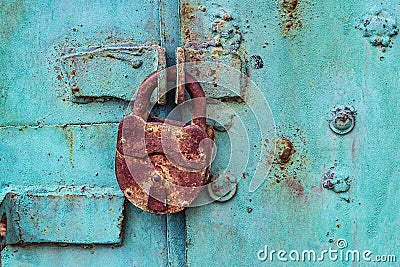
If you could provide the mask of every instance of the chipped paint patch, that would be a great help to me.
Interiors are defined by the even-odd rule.
[[[360,23],[357,27],[363,32],[363,36],[367,38],[370,43],[374,46],[382,47],[384,52],[385,47],[391,46],[392,41],[392,37],[398,34],[398,30],[397,21],[395,17],[390,14],[385,10],[378,10],[376,11],[372,11],[367,14],[361,19]]]
[[[328,172],[324,174],[322,182],[323,187],[334,192],[339,194],[342,199],[348,202],[350,201],[350,198],[347,192],[350,188],[350,182],[351,182],[348,176],[341,176],[336,174],[335,172],[335,168],[331,167],[328,171]]]
[[[264,67],[264,63],[261,57],[262,56],[256,55],[252,55],[252,57],[251,55],[249,59],[250,63],[250,66],[254,69],[262,69]]]

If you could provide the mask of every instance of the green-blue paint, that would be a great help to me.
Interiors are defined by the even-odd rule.
[[[129,110],[124,94],[134,91],[145,76],[157,68],[157,57],[154,51],[139,64],[124,72],[124,62],[107,57],[115,72],[107,70],[100,61],[91,61],[92,72],[83,77],[84,93],[105,99],[84,104],[73,101],[75,92],[69,84],[72,66],[63,67],[62,52],[71,47],[84,48],[121,43],[132,43],[144,46],[161,45],[167,49],[168,65],[174,64],[174,49],[179,46],[206,51],[219,41],[228,55],[240,55],[240,70],[248,75],[259,87],[269,103],[275,120],[278,137],[292,141],[294,148],[290,163],[280,164],[277,158],[261,187],[251,194],[248,190],[262,144],[259,133],[252,130],[256,125],[254,116],[246,112],[247,106],[227,98],[227,103],[245,123],[252,151],[245,179],[240,180],[235,197],[229,201],[189,209],[184,213],[166,216],[147,214],[126,203],[122,230],[122,243],[118,243],[118,231],[108,231],[100,238],[87,237],[86,241],[98,244],[81,246],[87,226],[99,230],[101,226],[82,222],[82,232],[76,242],[67,235],[67,228],[44,241],[53,243],[36,243],[28,246],[6,245],[1,253],[3,266],[256,266],[281,266],[280,262],[259,261],[256,254],[266,246],[271,250],[313,249],[317,251],[336,247],[337,240],[346,239],[349,249],[370,250],[375,254],[394,254],[400,257],[397,238],[399,230],[398,196],[399,186],[399,92],[398,37],[393,30],[387,30],[375,20],[371,25],[364,25],[365,20],[376,14],[388,15],[390,23],[400,19],[399,3],[391,1],[300,1],[292,15],[284,11],[280,1],[176,1],[25,1],[9,0],[0,3],[0,150],[1,197],[8,198],[12,190],[25,194],[27,188],[72,188],[90,187],[95,197],[102,195],[102,187],[115,193],[117,200],[113,205],[120,207],[121,198],[114,174],[114,155],[117,123]],[[357,113],[355,127],[349,134],[337,135],[328,127],[331,109],[337,105],[354,106]],[[218,154],[211,171],[217,174],[226,166],[229,159],[230,141],[226,133],[217,131]],[[63,213],[88,221],[110,203],[106,200],[86,207]],[[323,188],[324,176],[332,166],[338,175],[336,181],[348,176],[351,182],[337,185],[337,191]],[[51,212],[51,200],[39,206],[31,206],[33,202],[27,197],[20,199],[24,206],[8,212],[16,212],[28,206],[44,212]],[[216,19],[224,19],[224,11],[231,15],[228,25],[235,33],[220,31],[212,25]],[[26,231],[32,226],[33,240],[43,241],[39,233],[43,224],[25,223]],[[352,266],[356,263],[326,261],[323,266]],[[179,9],[186,3],[194,10],[179,17]],[[383,39],[378,42],[365,31],[371,31]],[[225,93],[217,90],[208,94],[220,97]],[[264,114],[262,107],[255,110],[257,116]],[[303,263],[293,263],[289,266],[308,266]],[[105,227],[116,218],[107,218]],[[191,28],[190,40],[185,29]],[[120,215],[121,210],[115,210],[115,216]],[[6,200],[1,207],[9,207]],[[60,220],[62,213],[53,218]]]

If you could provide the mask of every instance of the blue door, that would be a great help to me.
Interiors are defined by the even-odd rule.
[[[0,229],[2,266],[281,266],[312,266],[319,263],[324,266],[397,266],[400,259],[398,198],[399,186],[399,94],[398,37],[399,3],[391,1],[310,1],[296,0],[250,1],[169,0],[151,1],[30,1],[9,0],[0,2],[0,184]],[[176,64],[186,67],[201,83],[207,98],[207,116],[216,133],[215,154],[209,178],[218,186],[207,187],[208,199],[179,213],[167,215],[145,213],[126,200],[115,178],[115,152],[118,122],[132,111],[132,104],[140,84],[150,74]],[[173,92],[165,99],[160,100],[152,112],[158,116],[166,116],[183,99],[177,89],[177,101]],[[166,77],[160,74],[158,87],[151,100],[154,104],[167,85]],[[183,105],[178,118],[190,120],[190,109]]]

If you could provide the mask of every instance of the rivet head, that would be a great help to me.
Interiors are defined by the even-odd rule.
[[[348,133],[353,130],[353,129],[355,125],[355,117],[356,113],[353,107],[341,106],[339,106],[334,108],[331,112],[331,118],[329,121],[329,123],[331,130],[337,134],[343,135]]]
[[[237,186],[237,182],[235,178],[228,176],[221,176],[211,182],[207,187],[209,196],[214,200],[220,202],[224,202],[230,200],[236,194]]]
[[[154,175],[153,178],[154,182],[158,183],[159,182],[161,181],[161,177],[158,175]]]

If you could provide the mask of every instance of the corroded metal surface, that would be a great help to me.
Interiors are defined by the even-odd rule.
[[[130,101],[134,95],[140,84],[140,80],[146,77],[147,73],[156,70],[161,70],[165,68],[165,50],[156,46],[145,46],[126,41],[122,41],[118,43],[101,46],[75,47],[70,47],[64,48],[61,54],[62,73],[59,78],[60,81],[64,80],[67,84],[70,92],[64,98],[76,103],[87,103],[97,101],[119,100]],[[158,88],[161,94],[165,94],[166,86],[166,79],[160,76]],[[165,99],[161,97],[159,102],[165,103]]]
[[[187,87],[189,93],[193,99],[198,100],[193,102],[192,115],[192,124],[186,125],[182,123],[152,117],[148,117],[149,98],[154,88],[157,77],[155,73],[146,78],[139,89],[136,99],[133,113],[122,120],[119,126],[116,157],[116,173],[118,182],[126,197],[136,206],[148,212],[160,214],[179,212],[191,204],[202,190],[202,186],[207,182],[213,147],[213,142],[207,142],[215,139],[214,132],[211,126],[207,125],[205,121],[205,106],[204,93],[199,84],[192,81]],[[173,77],[177,71],[168,71],[168,76]]]
[[[168,216],[154,216],[127,204],[123,229],[124,242],[119,246],[63,246],[45,243],[27,246],[9,245],[2,250],[3,266],[226,266],[282,266],[275,255],[272,262],[263,262],[257,258],[257,252],[267,246],[269,250],[292,249],[338,249],[339,240],[347,240],[349,250],[368,249],[377,254],[399,254],[398,238],[399,168],[399,92],[400,55],[398,29],[400,11],[395,1],[349,0],[328,1],[304,0],[243,1],[222,0],[180,1],[155,1],[32,1],[10,0],[1,3],[0,64],[3,70],[0,79],[0,168],[2,188],[12,185],[43,187],[87,184],[119,188],[114,178],[114,154],[118,123],[123,117],[128,103],[114,99],[82,105],[68,100],[71,91],[59,56],[66,47],[105,46],[123,41],[166,47],[169,63],[173,65],[175,47],[182,46],[193,61],[209,59],[215,62],[225,55],[229,63],[229,53],[239,55],[243,73],[250,76],[268,99],[278,128],[280,140],[288,140],[294,145],[291,153],[278,153],[273,160],[273,169],[261,188],[251,194],[247,189],[255,170],[262,139],[253,129],[256,122],[252,121],[246,105],[227,97],[226,102],[238,112],[232,123],[229,117],[221,122],[220,130],[237,127],[239,119],[247,121],[251,151],[250,166],[244,173],[235,197],[226,203],[216,203]],[[136,70],[124,61],[112,57],[100,58],[96,56],[87,63],[97,65],[99,73],[90,70],[86,85],[73,92],[77,94],[91,91],[96,94],[121,96],[121,90],[132,94],[146,75],[157,69],[158,61],[147,66],[146,61]],[[330,129],[327,121],[333,106],[338,104],[357,108],[356,126],[349,134],[339,135]],[[229,132],[218,131],[218,150],[211,172],[218,175],[231,157]],[[205,95],[223,99],[227,91],[211,83]],[[92,206],[86,206],[86,213],[67,213],[91,220],[91,215],[100,213]],[[364,262],[324,262],[324,266],[365,266]],[[311,266],[316,262],[291,262],[286,265]],[[158,198],[165,195],[156,185],[151,192]],[[348,121],[338,119],[339,128],[347,127]],[[265,115],[265,107],[258,106],[255,113]],[[330,166],[335,166],[335,176],[328,175]],[[109,70],[110,61],[122,67]],[[96,84],[104,86],[106,90],[98,92]],[[164,209],[155,202],[152,209]],[[54,215],[48,225],[56,225]],[[275,144],[276,139],[268,139],[269,144]],[[231,156],[238,163],[237,152]],[[397,266],[392,262],[381,266]],[[129,75],[120,79],[119,73]],[[77,76],[86,73],[76,70]],[[53,210],[44,206],[41,211]],[[225,84],[232,85],[232,78]],[[181,33],[176,32],[181,25]]]
[[[3,245],[17,244],[22,245],[36,243],[93,244],[119,244],[122,240],[122,227],[124,204],[124,196],[116,189],[108,187],[73,186],[37,188],[33,186],[28,187],[10,188],[4,199],[0,203],[1,222],[4,226],[6,231],[4,236]],[[92,212],[87,212],[88,208],[92,208]]]
[[[177,76],[176,81],[177,79],[177,85],[175,97],[175,102],[176,104],[180,104],[184,102],[185,79],[185,69],[184,64],[186,59],[185,55],[185,51],[184,48],[180,47],[176,49],[176,53],[177,67],[176,65],[177,71]]]

